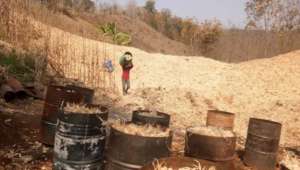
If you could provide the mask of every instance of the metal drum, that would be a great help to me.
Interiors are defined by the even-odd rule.
[[[87,103],[92,103],[93,98],[94,94],[94,90],[86,88],[76,86],[72,85],[67,85],[66,87],[70,89],[74,90],[79,93],[83,96],[84,96],[83,100],[85,100],[82,102]]]
[[[234,159],[236,142],[236,136],[230,137],[219,137],[203,135],[196,133],[192,132],[190,127],[190,129],[187,129],[185,145],[185,156],[201,159],[209,160],[214,161],[228,161]]]
[[[76,89],[68,87],[59,86],[55,86],[51,85],[52,86],[48,86],[47,91],[46,99],[45,101],[43,114],[42,119],[40,132],[41,134],[41,142],[48,145],[53,145],[54,142],[55,130],[57,122],[59,107],[61,106],[62,102],[78,103],[83,102],[87,103],[91,97],[93,96],[89,95],[84,96],[82,92],[78,92]]]
[[[247,139],[245,149],[244,159],[244,163],[249,166],[253,167],[259,170],[273,170],[276,168],[277,158],[277,153],[279,146],[282,125],[279,123],[267,120],[251,118],[249,123]]]
[[[222,111],[214,110],[209,110],[207,114],[207,126],[213,126],[222,128],[226,129],[233,130],[234,126],[234,121],[235,115],[232,113]]]
[[[200,164],[202,169],[208,169],[214,166],[215,170],[236,170],[235,166],[234,166],[233,162],[214,162],[192,158],[186,157],[170,157],[168,158],[163,158],[157,161],[155,161],[142,168],[141,170],[155,170],[155,166],[157,166],[157,164],[160,164],[166,167],[171,168],[174,170],[177,170],[181,168],[194,168],[194,166],[196,166]]]
[[[172,132],[170,132],[169,136],[163,137],[146,137],[134,135],[127,134],[116,129],[112,127],[111,130],[109,140],[108,138],[107,159],[108,162],[105,169],[110,170],[137,170],[141,168],[145,165],[157,159],[170,156],[170,151],[172,139]]]
[[[107,121],[108,117],[108,109],[104,107],[95,106],[89,107],[98,107],[101,111],[101,113],[90,114],[78,113],[67,113],[59,114],[59,119],[55,137],[54,152],[53,169],[56,170],[102,170],[104,166],[103,159],[104,161],[104,154],[106,134],[106,127],[104,121]]]
[[[170,115],[165,113],[159,112],[153,112],[146,110],[136,110],[138,111],[134,111],[132,115],[132,122],[138,124],[147,124],[158,125],[164,127],[169,127],[170,121]]]

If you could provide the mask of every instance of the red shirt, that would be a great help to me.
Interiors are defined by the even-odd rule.
[[[123,69],[122,79],[125,80],[129,80],[130,76],[130,71],[133,67],[133,65],[130,66],[126,68],[127,67],[123,67],[123,68],[122,71]]]
[[[123,70],[122,78],[125,80],[129,80],[130,76],[130,69],[125,69],[127,70]]]

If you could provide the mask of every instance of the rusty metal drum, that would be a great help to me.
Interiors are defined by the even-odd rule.
[[[234,124],[235,114],[227,112],[216,110],[209,110],[207,113],[207,126],[213,126],[222,128],[226,129],[233,130],[234,126]]]
[[[87,88],[77,86],[71,85],[69,85],[65,86],[69,89],[74,90],[79,93],[83,96],[83,102],[86,103],[92,103],[92,102],[94,95],[94,90]]]
[[[127,134],[118,130],[112,126],[110,131],[110,135],[108,140],[107,155],[107,161],[106,170],[138,170],[147,164],[155,160],[160,158],[169,157],[171,153],[170,151],[172,139],[172,132],[170,132],[169,136],[163,137],[147,137]]]
[[[215,168],[215,170],[237,170],[237,169],[232,161],[224,162],[215,162],[204,160],[187,157],[170,157],[168,158],[163,158],[155,161],[143,167],[141,170],[155,170],[157,165],[162,165],[166,167],[171,168],[174,170],[177,170],[181,168],[194,168],[200,164],[203,169]]]
[[[106,127],[105,122],[108,118],[108,110],[107,108],[94,105],[87,105],[90,107],[95,107],[99,108],[99,113],[88,114],[84,113],[72,113],[64,112],[61,114],[59,114],[59,119],[57,128],[55,136],[53,167],[54,170],[76,170],[80,169],[89,170],[102,170],[104,166],[104,153],[106,137]]]
[[[191,128],[188,128],[186,133],[185,150],[185,156],[201,159],[213,161],[230,161],[230,160],[234,159],[235,153],[236,141],[236,137],[234,133],[231,134],[233,135],[227,136],[216,136],[198,133],[196,133],[194,129],[200,127],[195,127]]]
[[[273,170],[276,168],[277,158],[277,151],[278,153],[282,125],[279,123],[267,120],[261,119],[251,118],[249,122],[248,129],[247,139],[245,149],[244,159],[244,163],[249,166],[253,167],[259,170]]]
[[[67,87],[61,86],[50,85],[47,89],[46,99],[45,100],[43,114],[41,124],[40,135],[41,133],[41,142],[48,145],[53,145],[54,142],[55,130],[57,122],[59,107],[61,106],[62,102],[78,103],[83,102],[88,103],[85,101],[89,101],[91,97],[92,99],[92,94],[88,95],[83,95],[83,93],[72,87]]]
[[[147,124],[156,125],[164,127],[169,127],[170,123],[170,118],[172,117],[168,114],[161,112],[154,111],[154,112],[147,110],[137,110],[133,112],[132,117],[132,122],[138,124]]]

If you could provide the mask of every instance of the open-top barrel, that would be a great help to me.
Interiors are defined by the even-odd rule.
[[[94,94],[90,93],[83,93],[81,89],[79,92],[77,88],[71,87],[67,87],[61,86],[49,85],[47,89],[46,99],[45,100],[43,114],[41,124],[40,135],[41,133],[41,142],[48,145],[53,145],[54,141],[55,132],[57,121],[59,109],[60,108],[63,101],[66,103],[68,102],[71,103],[88,103]],[[90,92],[89,88],[87,90]]]
[[[108,170],[138,170],[147,164],[157,159],[170,156],[170,152],[172,137],[172,132],[169,132],[164,136],[155,137],[134,135],[126,133],[112,126],[111,129],[110,135],[108,140],[107,157],[108,162],[106,168]]]
[[[55,137],[54,152],[54,160],[53,170],[76,170],[80,169],[89,170],[102,170],[104,166],[104,155],[106,136],[106,126],[105,122],[108,118],[108,108],[93,105],[89,105],[89,107],[97,108],[97,112],[88,114],[77,112],[79,113],[65,111],[61,114],[59,114],[59,119]]]
[[[253,167],[259,170],[274,170],[276,166],[277,160],[277,153],[279,146],[281,131],[281,124],[276,122],[261,119],[251,118],[249,123],[248,130],[247,139],[245,148],[244,161],[246,165]]]
[[[207,114],[207,126],[213,126],[222,128],[226,129],[233,130],[234,126],[234,121],[235,115],[232,113],[216,110],[209,110]]]
[[[164,127],[169,127],[170,121],[170,115],[162,112],[153,111],[145,110],[137,110],[133,112],[132,117],[132,121],[133,123],[142,124],[147,124],[156,125]]]
[[[236,137],[234,133],[233,132],[213,127],[208,127],[200,126],[198,127],[188,128],[186,133],[185,150],[185,156],[201,159],[213,161],[228,161],[234,159],[236,142]]]

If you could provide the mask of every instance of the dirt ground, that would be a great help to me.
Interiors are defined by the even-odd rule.
[[[52,149],[44,145],[39,142],[39,131],[43,102],[41,101],[27,100],[29,101],[18,101],[12,104],[8,104],[1,102],[0,111],[0,170],[51,170]]]
[[[52,160],[53,152],[52,148],[44,145],[39,142],[39,132],[43,102],[38,100],[28,100],[24,101],[18,101],[12,104],[8,104],[1,102],[0,109],[0,159],[0,170],[52,170]],[[173,156],[183,156],[184,134],[179,131],[176,131],[173,142]],[[234,159],[233,164],[236,170],[250,170],[242,162],[241,158],[243,153],[241,145],[244,145],[244,140],[239,138],[237,150],[237,153]],[[281,148],[279,154],[281,160],[285,154],[286,150],[290,150],[294,153],[300,155],[299,151],[288,148]],[[126,118],[121,114],[117,114],[113,111],[111,111],[111,119],[122,118]],[[217,165],[223,166],[222,162]]]

